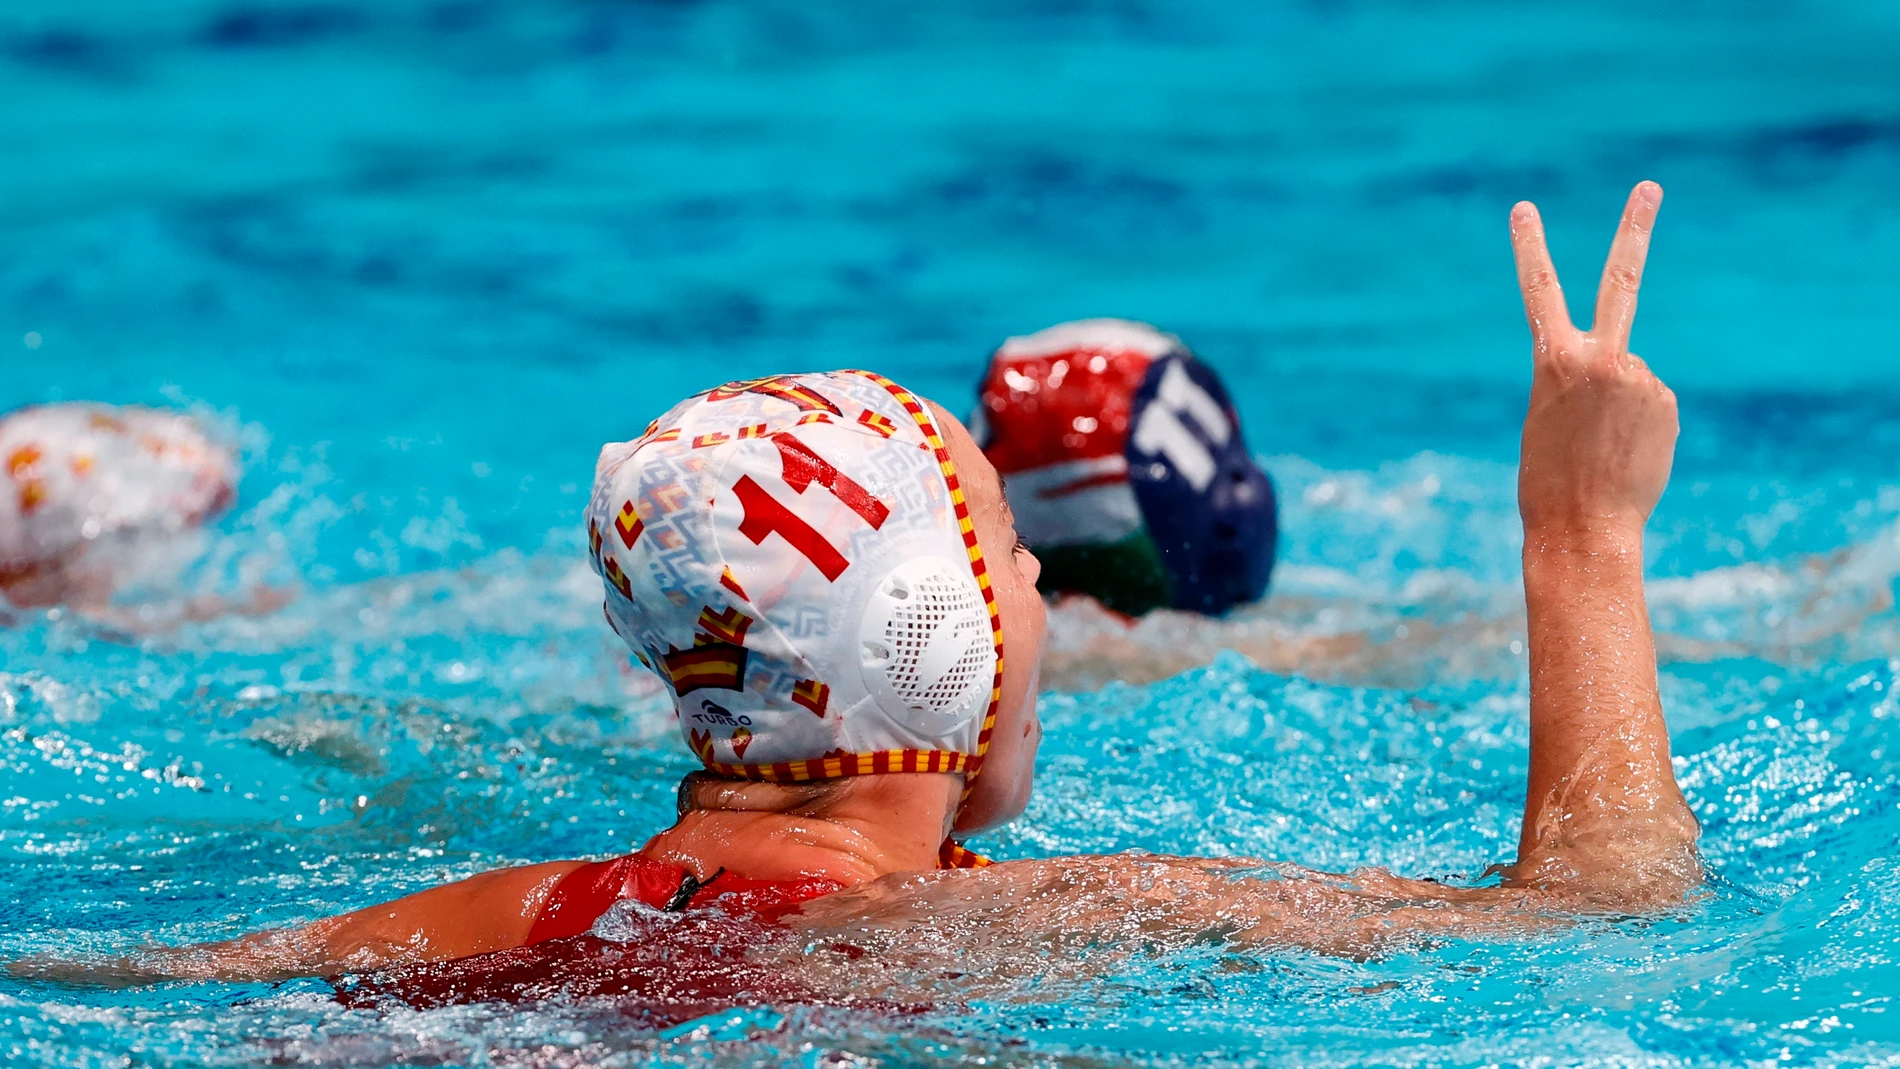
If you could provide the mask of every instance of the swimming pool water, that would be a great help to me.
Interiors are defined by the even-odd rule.
[[[1009,980],[917,1020],[784,1007],[652,1030],[603,1005],[346,1011],[323,984],[188,985],[110,994],[0,979],[0,1053],[15,1065],[887,1063],[1900,1064],[1899,716],[1900,396],[1888,309],[1900,278],[1900,13],[1881,1],[1512,5],[1478,2],[783,4],[460,0],[286,3],[17,0],[0,13],[0,407],[64,397],[190,405],[216,416],[247,449],[241,504],[158,593],[294,584],[300,596],[276,616],[226,619],[137,639],[55,613],[19,617],[0,639],[0,957],[213,938],[344,910],[504,863],[623,851],[666,820],[687,759],[657,694],[602,626],[577,524],[594,452],[689,391],[747,373],[869,365],[959,408],[996,340],[1076,315],[1142,316],[1182,334],[1226,374],[1285,503],[1283,565],[1263,623],[1306,637],[1359,628],[1393,642],[1389,654],[1288,677],[1266,673],[1180,620],[1149,620],[1141,639],[1208,663],[1158,683],[1050,691],[1040,793],[1025,820],[976,844],[1001,857],[1144,848],[1473,879],[1514,845],[1526,746],[1512,465],[1527,376],[1503,218],[1515,198],[1539,200],[1580,321],[1622,194],[1644,176],[1669,190],[1634,345],[1682,395],[1685,438],[1651,538],[1652,595],[1680,776],[1704,824],[1712,894],[1678,915],[1519,941],[1448,942],[1373,962],[1219,949],[1115,962],[1094,976],[985,945],[970,960]],[[1053,642],[1077,643],[1095,622],[1060,609]]]

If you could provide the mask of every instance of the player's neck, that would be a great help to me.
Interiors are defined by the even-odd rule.
[[[761,879],[828,878],[849,886],[893,873],[934,869],[961,792],[961,777],[950,774],[907,773],[853,778],[819,786],[732,782],[698,778],[683,786],[679,822],[649,841],[641,853],[655,860],[682,865],[704,879],[721,867],[737,875]]]

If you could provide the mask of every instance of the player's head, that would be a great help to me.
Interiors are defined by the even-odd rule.
[[[1034,557],[1019,549],[997,476],[958,421],[889,381],[865,372],[845,371],[731,383],[680,403],[632,442],[609,444],[602,452],[587,520],[594,565],[605,581],[607,620],[640,660],[660,675],[675,698],[682,735],[703,764],[716,775],[791,783],[895,772],[962,773],[968,785],[956,827],[969,832],[1013,817],[1027,799],[1036,741],[1034,694],[1043,623]]]
[[[19,605],[53,605],[98,586],[109,592],[115,580],[135,579],[170,544],[223,512],[232,503],[238,471],[236,451],[189,415],[138,407],[69,402],[20,409],[0,417],[0,594]]]
[[[1115,610],[1135,615],[1162,606],[1214,614],[1264,596],[1276,554],[1276,506],[1271,483],[1247,452],[1236,411],[1218,377],[1174,336],[1130,320],[1096,319],[1066,323],[1005,342],[992,357],[971,426],[986,454],[1007,481],[1019,529],[1044,562],[1043,590],[1088,593]]]

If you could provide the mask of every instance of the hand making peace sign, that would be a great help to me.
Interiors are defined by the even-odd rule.
[[[1526,201],[1513,207],[1511,229],[1520,285],[1534,342],[1532,392],[1522,439],[1518,501],[1527,537],[1607,547],[1640,544],[1641,531],[1668,481],[1678,427],[1675,395],[1627,347],[1651,231],[1663,195],[1659,185],[1644,181],[1631,192],[1600,282],[1593,328],[1586,333],[1573,326],[1549,255],[1537,209]]]

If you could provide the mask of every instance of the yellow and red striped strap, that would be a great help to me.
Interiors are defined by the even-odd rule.
[[[855,776],[906,772],[967,773],[972,761],[971,755],[950,751],[888,750],[883,751],[829,755],[825,757],[765,765],[727,764],[711,761],[702,761],[706,768],[724,777],[783,783],[795,783]]]
[[[989,859],[966,848],[952,840],[946,839],[940,849],[940,868],[947,869],[979,868],[990,866],[993,862]]]
[[[965,798],[971,792],[991,739],[1000,702],[1004,661],[1004,646],[1000,615],[989,575],[965,495],[945,442],[922,402],[892,380],[868,371],[857,370],[850,373],[860,374],[884,387],[913,417],[934,453],[947,486],[974,577],[983,595],[990,619],[996,659],[991,696],[978,737],[976,750],[965,772]]]

